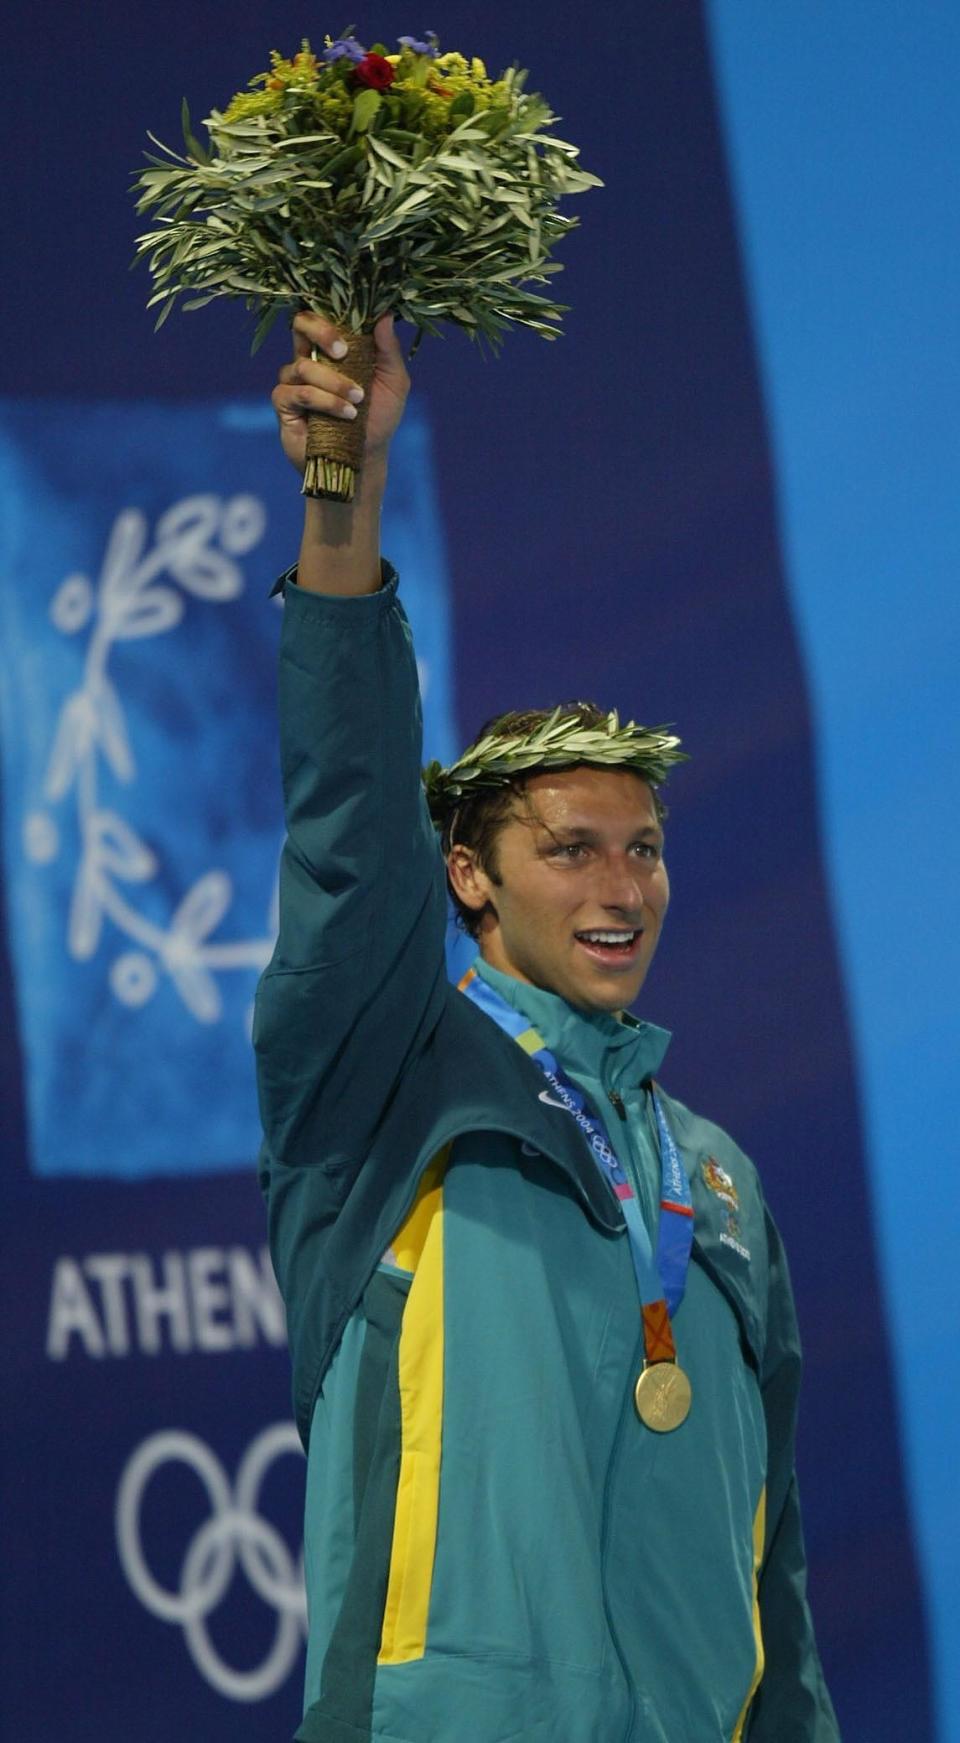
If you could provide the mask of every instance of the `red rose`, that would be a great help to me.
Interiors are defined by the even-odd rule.
[[[396,76],[395,69],[385,57],[373,52],[366,54],[355,66],[353,70],[356,81],[365,86],[377,91],[384,91],[391,85]]]

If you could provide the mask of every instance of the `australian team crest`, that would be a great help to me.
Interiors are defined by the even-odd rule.
[[[731,1248],[745,1260],[750,1261],[750,1250],[743,1244],[739,1219],[739,1194],[731,1175],[710,1155],[701,1164],[701,1173],[706,1186],[718,1197],[726,1212],[726,1225],[719,1235],[721,1243]]]

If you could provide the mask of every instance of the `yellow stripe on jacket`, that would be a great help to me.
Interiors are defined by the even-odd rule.
[[[449,1156],[448,1145],[426,1170],[414,1206],[391,1246],[399,1267],[414,1273],[403,1315],[399,1347],[399,1383],[401,1414],[401,1455],[386,1602],[378,1663],[398,1665],[424,1656],[438,1523],[443,1401],[444,1326],[443,1313],[443,1180]]]
[[[756,1655],[754,1672],[748,1694],[732,1737],[732,1743],[741,1743],[748,1712],[764,1673],[765,1659],[759,1605],[758,1582],[764,1547],[766,1518],[766,1487],[761,1492],[754,1520],[753,1531],[753,1621]]]

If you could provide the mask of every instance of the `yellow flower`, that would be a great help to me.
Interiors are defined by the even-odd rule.
[[[338,81],[335,85],[318,88],[312,95],[320,110],[323,120],[336,131],[345,132],[352,121],[353,105],[350,95],[346,88]]]
[[[393,88],[407,102],[416,99],[416,118],[409,121],[431,139],[440,139],[451,131],[450,104],[464,92],[472,95],[476,109],[514,106],[504,81],[491,82],[484,61],[476,55],[469,60],[457,50],[438,56],[425,67],[424,58],[406,50],[384,57],[399,72]],[[311,96],[325,125],[346,136],[352,120],[352,99],[342,78],[327,78],[330,71],[311,50],[309,38],[303,37],[299,51],[290,59],[272,49],[269,69],[250,81],[252,89],[235,95],[223,116],[229,122],[261,114],[270,114],[282,109],[287,92]],[[333,38],[325,37],[327,47],[333,46]]]
[[[436,138],[448,133],[451,129],[448,98],[425,89],[422,93],[423,102],[418,121],[418,127],[427,137]]]
[[[236,93],[224,113],[224,121],[229,122],[242,120],[255,115],[271,113],[279,107],[281,102],[281,95],[273,90]]]
[[[275,50],[271,51],[271,66],[268,73],[258,75],[250,84],[265,83],[268,90],[283,92],[286,88],[308,89],[315,85],[318,77],[318,60],[310,50],[308,41],[304,39],[302,49],[291,59],[284,58]]]

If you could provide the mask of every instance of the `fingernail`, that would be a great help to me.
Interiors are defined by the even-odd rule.
[[[341,358],[345,356],[347,352],[347,347],[344,341],[337,338],[330,347],[330,355],[335,358]]]
[[[346,419],[355,419],[357,415],[357,410],[355,405],[349,404],[343,407],[340,415]]]
[[[348,390],[347,399],[355,404],[361,403],[364,398],[364,391],[362,387],[355,386]]]

